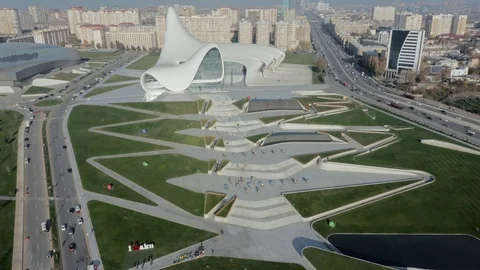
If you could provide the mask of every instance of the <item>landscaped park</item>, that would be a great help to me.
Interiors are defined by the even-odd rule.
[[[332,266],[336,269],[382,269],[379,265],[333,253],[327,248],[329,235],[340,233],[429,233],[464,234],[480,237],[480,233],[474,229],[480,226],[477,176],[480,171],[478,155],[425,144],[421,140],[434,140],[457,145],[461,143],[361,103],[332,93],[292,97],[300,109],[284,111],[280,102],[264,111],[248,113],[253,98],[246,98],[226,104],[215,100],[205,100],[192,93],[190,101],[118,103],[113,106],[77,105],[70,114],[68,126],[83,186],[88,191],[127,200],[132,208],[142,207],[142,213],[123,208],[115,202],[91,200],[89,207],[105,269],[125,269],[153,254],[153,265],[160,267],[175,265],[167,269],[197,269],[202,268],[223,269],[300,269],[308,263],[319,269]],[[279,244],[281,240],[266,232],[291,229],[311,241],[301,255],[293,246]],[[129,254],[125,248],[131,241],[144,240],[156,242],[155,248],[147,253]],[[284,256],[263,257],[246,251],[261,243],[262,248],[286,252]],[[183,255],[200,246],[199,242],[206,246],[205,257],[186,263]],[[257,242],[229,242],[237,236],[239,227],[250,228],[249,237],[258,237]],[[310,225],[324,238],[317,238],[315,233],[294,229],[302,224]],[[222,118],[222,111],[236,112],[236,120]],[[291,245],[294,238],[284,240]],[[263,144],[269,140],[276,143]]]

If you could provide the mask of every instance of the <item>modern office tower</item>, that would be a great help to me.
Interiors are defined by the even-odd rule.
[[[19,13],[17,9],[12,9],[2,8],[4,9],[0,9],[0,34],[11,35],[17,35],[22,33],[21,29],[21,25],[19,15]]]
[[[282,16],[285,16],[285,11],[289,9],[290,7],[290,0],[282,0]]]
[[[265,45],[270,45],[270,35],[271,23],[267,21],[259,21],[256,26],[256,44]]]
[[[296,13],[295,9],[288,9],[284,12],[283,16],[283,20],[289,22],[287,21],[291,21],[295,20]]]
[[[422,59],[423,43],[425,34],[424,31],[398,30],[390,30],[390,40],[388,44],[386,73],[387,77],[393,77],[400,73],[402,70],[411,71],[418,73],[420,69],[421,59]]]
[[[29,12],[32,16],[35,23],[48,21],[47,20],[48,16],[48,10],[43,7],[37,6],[29,6],[28,9]]]
[[[250,21],[245,20],[238,23],[238,43],[242,43],[249,44],[253,43],[253,27]]]
[[[110,27],[109,31],[105,32],[106,44],[108,48],[112,48],[112,45],[116,47],[118,43],[119,44],[123,45],[125,48],[146,50],[158,48],[157,47],[156,29],[155,26],[142,26],[128,25],[122,26],[118,26]]]
[[[378,42],[385,44],[388,44],[389,40],[389,32],[385,31],[380,31],[378,35]]]
[[[391,6],[375,6],[373,9],[372,18],[373,20],[380,21],[389,21],[393,22],[395,18],[395,7]]]
[[[430,38],[434,38],[439,35],[445,34],[449,34],[451,30],[452,27],[453,15],[448,14],[444,15],[445,14],[441,14],[439,15],[431,15],[427,17],[426,24],[426,28],[427,36]]]
[[[277,9],[246,9],[245,12],[245,17],[250,20],[250,21],[254,26],[257,22],[262,20],[272,22],[270,23],[275,23],[277,20],[278,12],[277,14]]]
[[[226,17],[222,17],[202,16],[196,15],[189,17],[180,17],[180,19],[183,24],[188,32],[201,41],[205,42],[222,43],[231,43],[230,21]]]
[[[69,25],[70,33],[72,34],[76,34],[77,28],[77,26],[82,24],[83,23],[82,18],[82,13],[86,10],[82,7],[73,7],[67,10],[67,14]]]
[[[28,10],[19,10],[18,13],[20,22],[21,30],[33,30],[34,28],[34,24],[33,17]]]
[[[69,32],[69,27],[66,26],[62,27],[50,28],[38,30],[33,31],[33,35],[35,43],[41,43],[60,46],[63,45],[68,42]]]
[[[224,7],[214,10],[212,10],[211,15],[214,17],[218,17],[225,16],[230,20],[230,24],[231,26],[235,26],[238,22],[238,10],[234,10],[228,7]]]
[[[451,34],[460,35],[464,35],[465,33],[466,26],[467,22],[467,15],[455,15],[453,18],[451,30]]]
[[[422,26],[422,15],[420,14],[416,14],[408,12],[397,12],[395,16],[394,27],[394,29],[403,30],[421,30]]]
[[[158,48],[162,48],[165,43],[165,39],[166,23],[166,16],[164,15],[159,16],[155,17],[155,24],[157,36],[157,44]]]

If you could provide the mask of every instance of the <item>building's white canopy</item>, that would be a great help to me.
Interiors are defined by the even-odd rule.
[[[223,44],[205,43],[198,40],[186,31],[178,17],[174,9],[170,6],[166,19],[165,43],[158,61],[155,66],[149,69],[142,75],[141,84],[146,92],[167,90],[175,92],[180,92],[185,90],[193,83],[211,83],[218,82],[223,80],[223,65],[221,78],[211,80],[195,81],[194,78],[205,56],[210,50],[215,49],[219,51],[223,62],[233,62],[243,64],[246,68],[246,72],[245,83],[248,85],[259,77],[263,77],[263,73],[266,69],[275,70],[285,57],[285,53],[273,47],[254,44],[247,44],[229,43]]]

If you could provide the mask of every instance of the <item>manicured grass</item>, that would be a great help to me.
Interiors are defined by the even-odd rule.
[[[467,98],[465,99],[459,99],[455,101],[454,101],[452,105],[458,108],[474,113],[480,113],[480,98]]]
[[[104,63],[90,63],[89,61],[88,65],[91,67],[100,67],[104,65]]]
[[[53,88],[42,87],[36,86],[32,86],[22,95],[32,95],[45,94],[53,90]]]
[[[261,134],[255,135],[247,137],[246,138],[246,139],[254,143],[257,143],[257,141],[267,136],[268,135],[270,134],[268,133],[265,133]]]
[[[225,147],[225,144],[223,139],[219,139],[216,145],[215,146],[221,147]]]
[[[84,188],[90,191],[134,201],[150,204],[154,204],[152,202],[97,169],[86,162],[88,158],[96,156],[109,155],[167,149],[166,147],[112,137],[94,133],[87,131],[92,127],[149,118],[153,116],[114,108],[98,106],[91,106],[83,105],[75,107],[70,115],[68,122],[68,127],[74,150],[79,171]],[[102,186],[109,183],[114,183],[114,191],[108,191]]]
[[[461,233],[470,234],[480,237],[480,233],[472,229],[480,224],[480,198],[479,194],[480,186],[478,179],[480,172],[480,157],[451,150],[420,144],[419,139],[434,139],[451,142],[451,140],[421,128],[416,127],[415,129],[395,132],[400,141],[385,148],[380,149],[369,154],[356,157],[349,156],[340,158],[335,161],[340,162],[404,168],[426,171],[434,175],[437,180],[432,184],[388,199],[333,217],[337,225],[334,232],[377,233]],[[314,228],[323,235],[327,235],[332,232],[322,220],[314,224]],[[406,122],[398,125],[408,125]]]
[[[244,98],[242,99],[241,99],[233,103],[233,105],[235,105],[238,109],[243,110],[244,104],[248,102],[249,100],[248,98]]]
[[[71,81],[73,80],[81,74],[69,73],[58,73],[60,74],[56,74],[53,78],[59,80]]]
[[[209,193],[205,193],[205,202],[204,213],[206,214],[215,206],[221,201],[225,198],[225,195],[221,194]]]
[[[198,107],[196,101],[180,101],[176,102],[150,102],[128,103],[120,103],[116,105],[119,105],[139,109],[151,111],[163,113],[176,115],[191,114],[198,114]]]
[[[55,106],[60,104],[63,103],[63,100],[55,99],[50,99],[48,100],[43,100],[35,103],[34,106],[39,107],[46,107]]]
[[[155,243],[155,247],[146,253],[145,257],[151,254],[156,258],[205,240],[215,236],[215,234],[154,217],[97,201],[90,201],[88,205],[100,251],[105,270],[122,269],[132,267],[134,261],[128,262],[133,252],[128,252],[127,246],[136,241],[143,242],[147,240]]]
[[[321,158],[328,156],[332,156],[339,153],[345,152],[350,150],[352,149],[341,149],[343,150],[328,151],[315,153],[302,155],[292,156],[292,158],[298,161],[303,164],[307,164],[308,163],[318,156],[323,157]]]
[[[113,52],[88,52],[83,51],[79,52],[79,54],[82,59],[88,59],[96,61],[109,61],[121,55],[122,53],[121,51]]]
[[[101,94],[111,91],[115,90],[129,86],[136,84],[134,83],[130,84],[127,84],[112,86],[103,87],[95,88],[89,92],[84,96],[86,98]]]
[[[114,75],[111,77],[106,81],[103,83],[111,83],[122,82],[126,81],[139,80],[139,78],[135,77],[126,76],[118,75]]]
[[[232,207],[235,200],[232,200],[227,203],[227,204],[222,207],[220,211],[216,213],[216,216],[223,217],[223,218],[227,217],[228,214],[231,208]]]
[[[331,252],[325,251],[315,248],[308,248],[303,250],[303,254],[309,261],[317,270],[330,269],[338,269],[361,270],[375,270],[388,269],[378,265],[373,264]]]
[[[318,214],[364,199],[413,183],[409,181],[405,182],[389,183],[373,185],[332,189],[298,193],[284,195],[303,217],[309,217]]]
[[[133,63],[127,67],[129,69],[133,69],[146,70],[154,66],[157,62],[159,58],[159,55],[147,55],[145,56]]]
[[[297,264],[282,263],[276,262],[253,260],[232,258],[226,257],[214,257],[209,256],[186,262],[165,268],[165,270],[176,270],[180,269],[187,270],[212,269],[244,270],[249,269],[274,270],[303,270],[304,268]]]
[[[205,146],[207,146],[211,145],[211,144],[215,139],[215,137],[211,136],[208,136],[204,137],[205,142]]]
[[[12,269],[13,239],[14,234],[15,212],[15,201],[4,201],[0,200],[0,255],[0,269]]]
[[[309,104],[319,103],[328,102],[334,102],[345,101],[340,96],[336,96],[332,95],[333,96],[314,96],[299,98],[294,98],[298,101],[307,109],[309,108]]]
[[[276,116],[270,117],[259,118],[259,120],[266,124],[271,123],[280,120],[284,119],[283,120],[285,121],[299,116],[302,114],[295,114],[293,115]]]
[[[204,137],[198,137],[176,133],[178,131],[193,128],[200,129],[201,127],[199,121],[184,120],[176,119],[166,119],[164,120],[120,126],[106,128],[105,130],[118,133],[144,137],[190,145],[202,147],[205,147]],[[148,133],[144,134],[139,133],[143,129],[147,129]]]
[[[353,139],[359,143],[364,146],[366,146],[392,136],[391,134],[385,133],[374,133],[354,132],[346,132],[345,134],[349,136]]]
[[[205,112],[206,112],[210,109],[213,104],[214,103],[210,100],[204,102],[208,102],[208,104],[206,106]]]
[[[0,195],[9,196],[15,196],[17,166],[18,136],[18,132],[20,125],[23,120],[23,115],[17,112],[0,110],[0,140],[1,138],[0,147]]]
[[[313,65],[315,60],[315,55],[312,53],[300,52],[302,53],[286,53],[285,58],[282,63],[289,64],[298,64],[309,65]]]
[[[328,106],[322,105],[324,106],[315,105],[316,110],[319,112],[325,112],[335,110],[340,108],[336,106]]]
[[[208,161],[203,161],[177,154],[168,154],[164,155],[148,156],[98,160],[101,164],[149,190],[195,215],[203,215],[204,197],[204,193],[196,193],[172,184],[166,183],[168,179],[199,173],[207,173],[209,169]],[[148,168],[143,166],[143,161],[148,161],[149,164]]]
[[[220,171],[222,169],[229,163],[229,160],[222,160],[222,162],[218,170]]]

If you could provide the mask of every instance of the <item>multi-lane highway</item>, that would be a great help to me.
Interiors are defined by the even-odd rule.
[[[322,56],[329,62],[328,75],[325,80],[334,88],[361,101],[389,111],[420,124],[474,145],[480,146],[480,118],[467,112],[445,106],[430,100],[423,99],[419,100],[412,100],[402,96],[404,92],[386,87],[367,75],[362,76],[363,68],[356,62],[355,58],[349,55],[325,30],[320,22],[312,22],[312,37],[318,56]],[[392,103],[398,104],[405,108],[400,110],[387,104]],[[467,130],[473,130],[476,134],[471,136],[466,133]],[[347,83],[346,87],[340,83]]]

